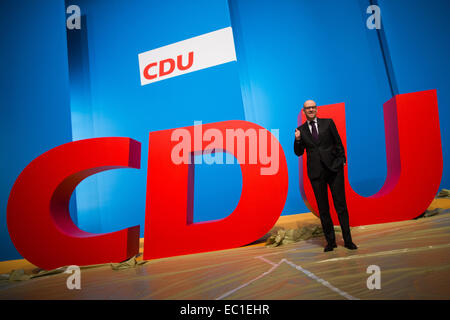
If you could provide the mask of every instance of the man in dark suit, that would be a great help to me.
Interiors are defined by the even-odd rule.
[[[334,205],[337,213],[343,236],[345,248],[353,250],[358,248],[352,241],[350,230],[348,212],[346,203],[344,181],[344,171],[343,167],[346,162],[345,151],[333,119],[321,119],[317,118],[317,108],[316,103],[312,100],[307,100],[304,104],[303,108],[307,121],[297,128],[295,132],[294,151],[297,156],[303,155],[305,148],[307,152],[307,173],[311,183],[318,206],[320,218],[327,244],[324,250],[325,252],[330,251],[337,247],[335,238],[335,234],[333,225],[329,210],[328,193],[327,186],[330,187]]]

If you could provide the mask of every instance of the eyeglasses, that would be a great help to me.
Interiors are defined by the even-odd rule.
[[[308,110],[315,109],[318,107],[316,106],[311,106],[309,107],[304,107],[304,110]]]

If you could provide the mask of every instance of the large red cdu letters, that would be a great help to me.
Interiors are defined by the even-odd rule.
[[[438,191],[443,169],[443,163],[437,99],[436,90],[431,90],[397,95],[384,104],[384,112],[387,164],[387,176],[383,187],[375,194],[369,197],[363,197],[357,194],[350,186],[347,166],[344,167],[345,183],[345,190],[351,226],[367,225],[412,219],[423,213],[431,203]],[[346,148],[345,103],[319,106],[318,117],[333,118],[340,134],[345,150]],[[317,215],[318,209],[312,188],[306,173],[306,156],[302,162],[299,158],[300,176],[300,188],[302,196],[309,209]],[[329,190],[330,211],[334,224],[339,224],[336,212],[331,200],[331,195]],[[426,109],[427,119],[418,121],[417,115],[423,114]],[[298,119],[299,123],[305,120],[299,115]]]
[[[144,259],[151,259],[232,248],[248,244],[265,235],[275,223],[282,211],[287,196],[288,184],[287,166],[283,150],[277,139],[265,129],[250,122],[236,120],[200,125],[182,128],[151,132],[149,139],[147,194]],[[172,141],[172,134],[184,130],[186,136],[195,137],[188,142],[192,155],[207,152],[222,151],[238,157],[242,175],[242,192],[238,205],[230,215],[220,220],[198,223],[192,223],[194,164],[178,163],[172,159],[172,151],[177,142]],[[245,148],[238,148],[239,142],[232,147],[229,142],[212,144],[194,135],[202,130],[206,133],[210,128],[217,139],[227,136],[227,131],[234,130],[264,132],[258,135],[258,143],[245,143]],[[238,154],[244,150],[248,159],[250,148],[258,145],[260,155],[262,145],[270,142],[272,152],[278,152],[279,170],[268,175],[261,174],[265,161],[258,157],[257,161],[247,161]],[[221,181],[211,181],[212,185]]]
[[[137,254],[139,249],[139,225],[115,232],[103,234],[95,234],[82,231],[72,222],[69,212],[69,200],[76,186],[84,179],[89,176],[102,171],[118,168],[140,168],[140,143],[129,138],[108,137],[82,140],[65,144],[50,150],[33,160],[22,172],[17,179],[10,193],[7,208],[7,225],[13,243],[20,254],[32,263],[44,269],[49,269],[74,264],[78,266],[111,262],[121,262]]]

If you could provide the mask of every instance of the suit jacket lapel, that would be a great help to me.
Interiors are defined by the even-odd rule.
[[[326,130],[327,131],[328,130],[329,122],[323,119],[319,119],[318,117],[318,123],[317,121],[319,134],[318,144],[320,144],[321,140],[321,139],[324,135]]]

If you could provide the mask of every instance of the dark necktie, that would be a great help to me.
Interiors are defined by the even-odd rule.
[[[315,121],[311,121],[310,123],[311,127],[312,136],[315,141],[318,141],[318,133],[315,125]]]

